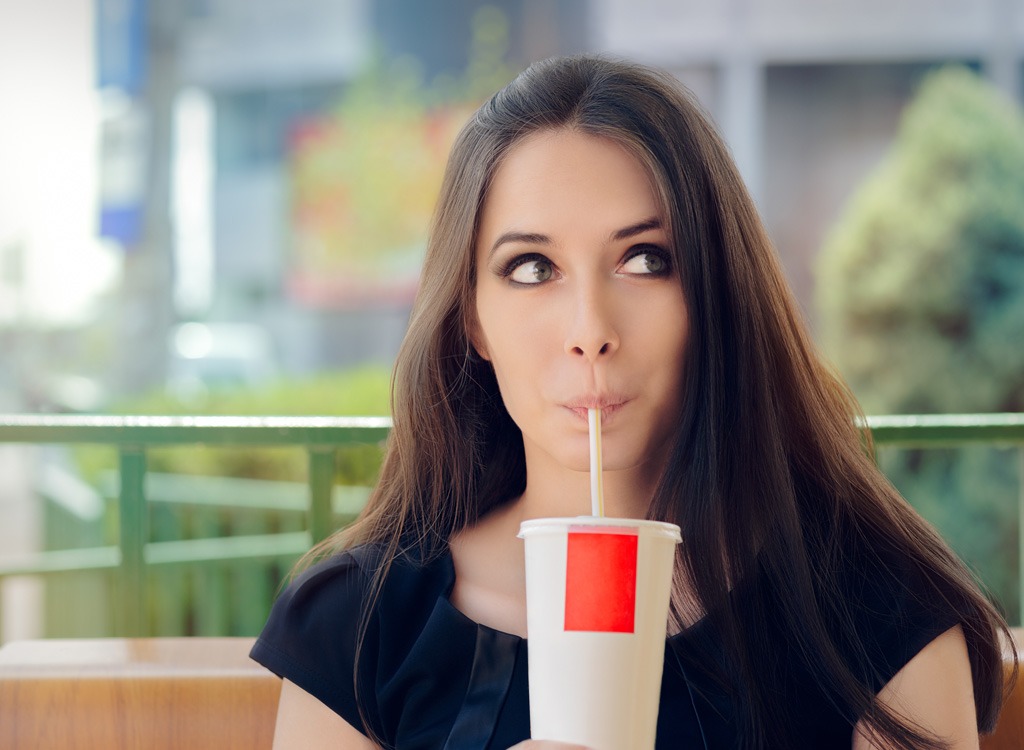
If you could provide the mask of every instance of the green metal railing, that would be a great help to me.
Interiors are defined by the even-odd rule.
[[[118,544],[114,546],[40,552],[0,561],[0,577],[116,569],[118,573],[117,634],[129,636],[144,635],[144,595],[146,567],[151,566],[296,557],[332,533],[331,503],[336,450],[343,445],[384,441],[390,429],[390,419],[379,417],[320,418],[316,417],[153,417],[0,415],[0,443],[58,444],[97,443],[117,446],[120,472]],[[291,446],[308,451],[308,531],[199,540],[149,542],[145,489],[147,449],[196,444],[237,447]]]
[[[1018,468],[1017,472],[1018,482],[1017,512],[1018,524],[1018,561],[1017,582],[1019,594],[1018,624],[1024,626],[1024,413],[1003,413],[996,414],[896,415],[867,417],[867,425],[871,431],[875,448],[931,449],[960,447],[972,445],[986,445],[994,447],[1017,448]]]
[[[45,444],[97,443],[115,446],[119,453],[120,480],[118,544],[113,546],[39,552],[17,558],[0,558],[0,577],[50,574],[96,570],[116,570],[118,583],[118,634],[129,636],[144,635],[145,572],[151,566],[285,558],[300,555],[332,532],[331,500],[337,448],[356,443],[375,443],[385,439],[390,429],[390,419],[378,417],[145,417],[21,415],[0,415],[0,443]],[[149,540],[146,488],[146,454],[150,448],[196,444],[227,447],[288,446],[308,452],[308,531],[221,538],[155,542]],[[1019,518],[1024,519],[1024,414],[887,416],[866,418],[877,447],[940,448],[979,444],[1017,448],[1019,457]],[[1018,535],[1020,551],[1021,620],[1024,624],[1024,532]]]

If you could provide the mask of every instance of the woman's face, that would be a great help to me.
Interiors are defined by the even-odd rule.
[[[688,334],[687,310],[677,270],[673,267],[665,219],[646,171],[638,160],[612,141],[566,129],[533,133],[512,148],[497,170],[483,206],[476,248],[476,321],[470,336],[479,354],[492,363],[505,406],[523,434],[528,462],[535,456],[581,472],[589,468],[587,407],[602,408],[604,469],[630,469],[652,461],[651,471],[661,471],[680,412],[683,364]]]

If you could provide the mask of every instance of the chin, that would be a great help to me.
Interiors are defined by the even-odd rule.
[[[590,468],[589,463],[589,455],[585,455],[581,457],[577,455],[563,457],[558,461],[562,466],[572,471],[584,473],[589,473]]]

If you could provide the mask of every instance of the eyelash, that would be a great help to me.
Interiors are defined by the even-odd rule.
[[[498,270],[498,275],[502,278],[508,279],[516,269],[520,266],[530,262],[541,261],[551,263],[551,261],[543,255],[535,253],[529,253],[512,257],[500,266]]]
[[[670,254],[666,249],[656,245],[638,245],[631,248],[627,253],[623,261],[625,263],[640,255],[652,255],[656,256],[662,260],[664,264],[664,268],[661,272],[647,274],[656,277],[662,277],[670,275],[673,269],[672,259]]]
[[[649,275],[656,278],[666,277],[672,273],[672,262],[671,257],[667,250],[659,246],[650,244],[636,245],[629,249],[623,259],[622,263],[626,263],[641,255],[654,255],[660,258],[664,264],[664,269],[659,272],[639,275]],[[508,279],[519,266],[532,262],[541,261],[551,264],[550,259],[539,253],[527,253],[512,257],[498,268],[498,273],[501,278]],[[533,286],[533,284],[522,284],[518,282],[511,282],[523,286]]]

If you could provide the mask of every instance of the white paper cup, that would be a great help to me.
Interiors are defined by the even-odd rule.
[[[665,522],[588,517],[531,519],[522,523],[519,535],[525,541],[527,601],[527,624],[531,738],[580,744],[599,750],[654,750],[675,547],[681,540],[679,527]]]

